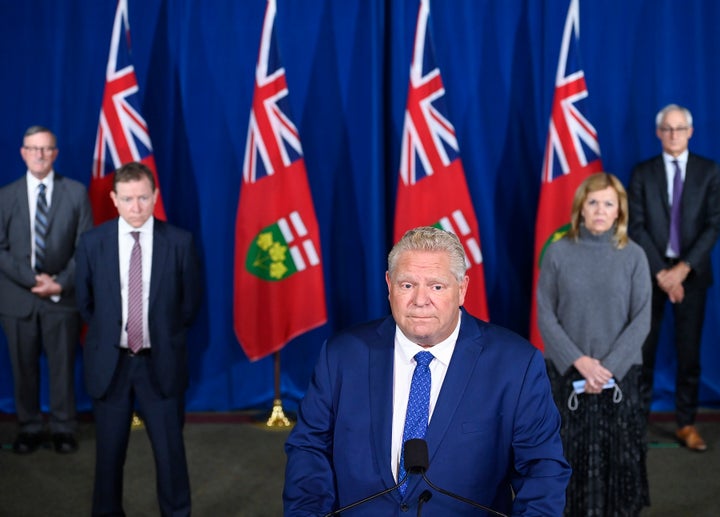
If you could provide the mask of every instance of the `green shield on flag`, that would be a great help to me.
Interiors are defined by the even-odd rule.
[[[267,281],[280,281],[297,272],[289,247],[278,225],[273,224],[260,231],[252,241],[246,257],[246,267],[247,271],[257,277]]]
[[[570,229],[571,225],[572,224],[568,223],[560,227],[554,231],[546,241],[543,246],[539,257],[538,264],[538,268],[542,264],[542,260],[545,252],[549,245],[559,240],[565,236]]]

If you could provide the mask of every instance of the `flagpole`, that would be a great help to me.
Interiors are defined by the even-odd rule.
[[[266,423],[266,427],[273,428],[285,428],[290,427],[293,425],[285,415],[283,410],[281,397],[280,378],[281,369],[280,368],[280,352],[278,351],[273,353],[274,363],[274,399],[272,412]]]

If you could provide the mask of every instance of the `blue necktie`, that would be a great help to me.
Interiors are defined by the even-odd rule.
[[[404,444],[407,440],[417,438],[424,438],[428,424],[431,381],[431,373],[428,365],[435,358],[430,352],[422,351],[415,355],[416,364],[411,383],[403,435],[403,446],[401,452],[398,479],[402,479],[406,472],[404,464]],[[403,496],[407,488],[407,482],[398,488]]]
[[[46,195],[46,184],[40,183],[37,199],[34,225],[35,237],[34,235],[35,245],[35,269],[39,274],[45,270],[46,242],[48,227],[48,207]]]
[[[669,243],[670,247],[679,258],[681,251],[681,223],[682,219],[681,210],[682,206],[681,199],[683,188],[683,183],[681,171],[677,160],[673,160],[674,167],[675,171],[673,185],[671,213],[670,232]]]

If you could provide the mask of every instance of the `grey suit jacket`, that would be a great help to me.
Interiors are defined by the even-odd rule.
[[[689,281],[695,278],[701,285],[710,285],[713,279],[710,255],[720,232],[720,170],[714,161],[689,153],[682,196],[681,259],[688,262],[692,269]],[[660,155],[637,165],[633,171],[628,192],[630,222],[629,235],[645,250],[653,277],[666,266],[665,255],[669,236],[670,212],[667,190],[667,180],[663,159]]]
[[[0,189],[0,314],[15,317],[24,317],[30,314],[36,297],[30,290],[35,283],[35,272],[31,267],[31,234],[26,175]],[[75,309],[74,288],[74,258],[75,248],[81,234],[92,227],[92,213],[85,186],[78,182],[55,173],[53,191],[49,214],[46,260],[46,270],[63,288],[62,294],[57,306],[66,309]]]

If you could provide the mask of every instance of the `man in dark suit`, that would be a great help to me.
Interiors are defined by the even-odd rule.
[[[123,166],[115,172],[111,196],[120,216],[86,233],[79,243],[76,256],[77,298],[81,313],[88,325],[84,354],[86,388],[93,400],[97,440],[95,478],[92,512],[95,516],[124,515],[122,504],[123,469],[135,403],[148,431],[154,454],[159,504],[163,516],[190,515],[191,499],[183,435],[184,415],[184,395],[188,381],[186,332],[200,305],[200,278],[198,262],[191,235],[185,231],[155,219],[152,215],[158,195],[152,173],[145,165],[133,162]]]
[[[410,438],[422,438],[427,442],[429,457],[428,479],[438,487],[505,514],[558,516],[563,512],[570,469],[563,456],[559,432],[560,418],[552,397],[542,353],[514,333],[477,319],[461,309],[468,286],[464,248],[455,235],[430,226],[408,231],[389,253],[387,279],[392,316],[341,333],[324,344],[310,386],[300,406],[298,421],[286,443],[287,462],[283,497],[286,517],[323,515],[380,491],[389,490],[404,478],[403,447]],[[402,511],[414,515],[422,497],[424,516],[477,515],[478,509],[434,490],[421,476],[411,474],[406,484],[358,507],[357,515],[398,515]]]
[[[688,142],[693,133],[692,114],[685,108],[671,103],[656,115],[656,133],[662,144],[662,154],[637,165],[633,171],[629,189],[630,235],[646,252],[653,281],[653,301],[651,330],[643,346],[643,393],[648,413],[651,403],[656,352],[665,305],[668,300],[673,303],[677,365],[675,402],[678,440],[691,450],[704,451],[707,447],[695,426],[700,375],[700,344],[705,310],[706,292],[713,279],[710,256],[720,230],[720,172],[716,163],[688,151]]]
[[[49,426],[55,450],[61,454],[77,451],[74,381],[75,353],[78,344],[80,321],[74,298],[75,248],[80,235],[92,226],[92,214],[85,187],[80,183],[57,174],[52,168],[58,153],[56,137],[49,129],[34,125],[26,131],[20,153],[27,167],[25,176],[0,189],[0,320],[7,338],[13,373],[15,405],[19,424],[19,433],[13,444],[14,453],[24,454],[34,452],[42,441],[43,421],[39,397],[39,359],[43,349],[47,357],[49,376],[50,413]]]

